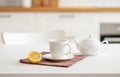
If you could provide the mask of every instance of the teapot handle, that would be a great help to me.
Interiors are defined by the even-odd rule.
[[[106,40],[102,41],[102,44],[108,44],[110,43]]]
[[[100,51],[104,52],[104,50],[103,49],[106,48],[109,43],[107,40],[103,40],[105,41],[102,41],[102,46],[103,44],[102,49],[102,50]],[[106,44],[106,45],[105,46],[105,44]]]

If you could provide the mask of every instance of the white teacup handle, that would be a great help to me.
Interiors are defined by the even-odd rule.
[[[69,47],[69,51],[66,53],[64,54],[66,55],[70,54],[71,50],[71,48],[70,44],[63,44]]]

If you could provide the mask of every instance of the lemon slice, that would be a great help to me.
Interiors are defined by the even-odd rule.
[[[28,58],[31,63],[39,63],[40,62],[42,58],[42,54],[41,53],[36,51],[33,51],[29,53]]]

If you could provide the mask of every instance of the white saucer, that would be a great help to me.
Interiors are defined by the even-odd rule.
[[[52,61],[62,61],[69,60],[75,57],[74,56],[73,54],[66,55],[59,59],[53,59],[51,55],[52,54],[47,54],[43,56],[44,58]]]

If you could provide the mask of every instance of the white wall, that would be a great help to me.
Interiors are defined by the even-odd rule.
[[[120,7],[120,0],[59,0],[60,2],[59,6],[62,7],[71,7],[69,6],[76,7],[84,6],[87,7],[85,6],[90,7]]]
[[[6,7],[7,6],[11,7],[15,6],[18,7],[22,6],[22,0],[0,0],[0,7]]]

